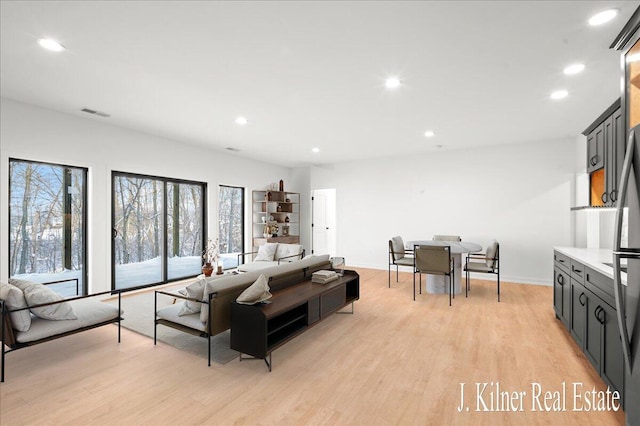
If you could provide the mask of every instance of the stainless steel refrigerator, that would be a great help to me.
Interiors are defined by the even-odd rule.
[[[616,227],[613,256],[614,260],[614,284],[616,306],[625,362],[625,378],[624,393],[626,420],[627,425],[640,425],[640,366],[640,232],[640,124],[630,131],[623,168],[620,189],[620,197],[617,208]],[[628,247],[621,247],[622,228],[625,200],[628,208]],[[627,273],[626,286],[622,284],[621,273],[624,264]]]
[[[625,128],[629,130],[616,207],[616,226],[613,249],[614,283],[618,325],[620,330],[625,367],[624,394],[626,421],[627,426],[640,426],[640,8],[639,6],[611,46],[622,52],[621,61],[624,83],[622,97],[622,106],[625,118]],[[622,246],[623,221],[625,210],[628,217],[628,241],[626,246]],[[621,281],[621,269],[626,267],[626,286]]]

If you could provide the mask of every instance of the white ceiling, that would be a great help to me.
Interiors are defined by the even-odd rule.
[[[239,155],[287,166],[322,164],[366,158],[427,153],[440,149],[459,149],[575,137],[620,95],[620,54],[608,48],[639,3],[635,1],[569,1],[295,2],[46,1],[0,2],[0,95],[4,97],[183,142],[222,150],[229,146],[240,150]],[[589,27],[585,21],[593,14],[614,6],[621,11],[615,20],[600,27]],[[42,37],[57,38],[68,50],[58,54],[42,50],[35,41]],[[587,70],[569,78],[561,72],[566,65],[584,61]],[[394,92],[384,89],[384,78],[396,74],[405,84]],[[550,101],[549,94],[560,87],[570,91],[563,101]],[[84,107],[106,112],[112,117],[102,118],[79,112]],[[241,114],[250,121],[244,128],[233,121]],[[432,128],[437,136],[427,140],[422,133]],[[318,154],[311,153],[312,146],[321,148]]]

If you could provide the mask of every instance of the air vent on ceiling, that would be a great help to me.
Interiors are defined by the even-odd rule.
[[[107,118],[111,116],[110,115],[106,113],[100,111],[94,110],[87,108],[83,108],[81,111],[89,114],[96,115]]]
[[[240,149],[232,147],[227,147],[224,149],[232,152],[239,152],[240,150]]]

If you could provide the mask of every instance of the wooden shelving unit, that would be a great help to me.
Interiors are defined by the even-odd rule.
[[[288,243],[299,244],[300,240],[300,193],[281,191],[261,190],[252,192],[252,228],[253,244],[254,248],[269,242]]]

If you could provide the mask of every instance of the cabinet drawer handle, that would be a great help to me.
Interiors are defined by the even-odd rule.
[[[561,263],[562,263],[566,262],[562,259],[557,260]]]
[[[598,163],[599,159],[599,157],[600,156],[596,155],[592,157],[591,156],[590,163],[593,167],[594,166]]]
[[[582,272],[581,270],[574,268],[572,268],[573,272],[575,272],[579,274],[583,273]]]
[[[599,305],[594,312],[594,315],[598,322],[602,324],[605,322],[603,316],[601,317],[600,313],[604,313],[604,309]]]
[[[617,190],[613,189],[615,190],[612,190],[609,196],[611,202],[616,202],[617,200]]]
[[[557,279],[558,285],[559,283],[562,287],[564,283],[564,280],[563,275],[559,274],[558,275]]]
[[[607,203],[607,198],[608,194],[605,192],[604,192],[601,197],[602,202],[605,204]]]
[[[579,297],[579,301],[582,306],[585,306],[586,302],[587,301],[583,301],[583,296],[586,296],[584,292],[582,293],[581,293]]]

